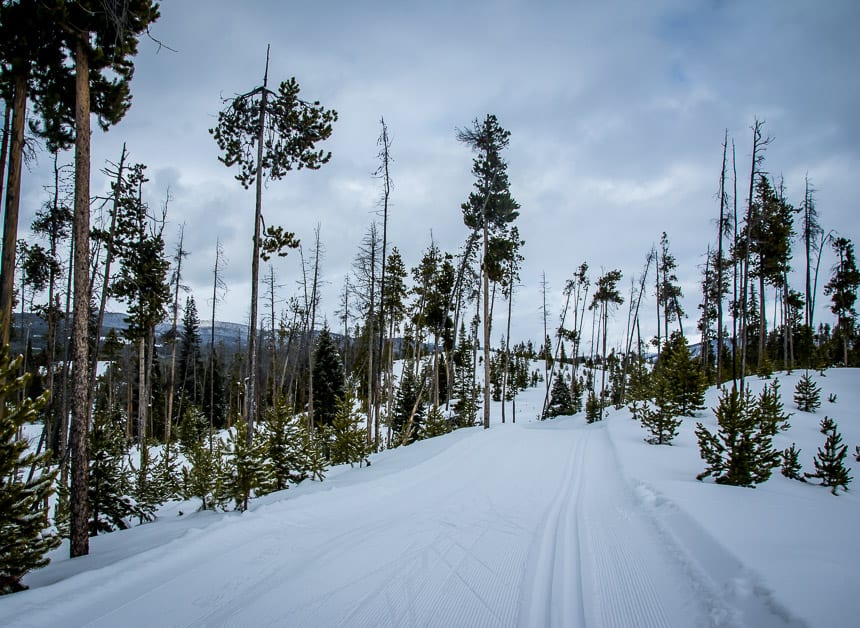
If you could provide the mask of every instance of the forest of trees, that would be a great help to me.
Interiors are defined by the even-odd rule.
[[[667,230],[646,253],[644,267],[624,294],[622,268],[593,273],[586,261],[571,270],[557,322],[544,301],[540,343],[509,337],[525,244],[516,225],[522,209],[512,194],[505,152],[511,134],[492,113],[456,130],[456,138],[472,156],[472,191],[463,190],[461,248],[445,252],[431,237],[412,269],[389,237],[394,149],[387,123],[380,117],[376,176],[382,211],[366,228],[341,293],[336,321],[320,315],[320,279],[326,251],[319,230],[303,238],[265,220],[264,188],[297,169],[323,169],[331,157],[324,143],[337,129],[337,112],[304,98],[295,77],[270,87],[268,60],[260,84],[224,103],[214,128],[212,153],[245,188],[255,188],[248,335],[237,348],[216,341],[214,325],[226,286],[221,248],[217,248],[209,294],[190,294],[183,284],[184,232],[168,247],[169,194],[157,208],[146,203],[147,164],[133,163],[125,146],[114,163],[90,163],[90,118],[105,128],[119,123],[130,104],[132,68],[139,40],[159,17],[157,5],[147,0],[123,2],[0,3],[0,79],[4,109],[0,179],[4,218],[0,298],[3,337],[0,355],[0,499],[17,490],[10,504],[29,521],[13,559],[0,555],[0,592],[14,591],[61,534],[71,539],[71,556],[87,554],[89,536],[149,520],[160,503],[177,496],[198,499],[201,508],[247,507],[249,498],[325,475],[328,464],[369,464],[369,454],[472,425],[490,426],[490,404],[501,401],[501,422],[516,421],[516,395],[531,385],[545,387],[541,419],[584,411],[588,422],[602,419],[608,406],[628,405],[659,445],[671,442],[681,416],[696,415],[707,384],[734,383],[727,405],[746,413],[745,377],[773,371],[860,365],[855,302],[860,279],[852,241],[822,224],[810,180],[799,199],[789,200],[783,182],[764,167],[768,138],[762,120],[752,122],[750,174],[739,175],[734,139],[724,136],[712,241],[702,243],[704,261],[695,351]],[[50,152],[55,178],[29,229],[36,239],[20,238],[19,219],[23,159],[34,141]],[[299,291],[287,296],[270,260],[290,254],[300,260]],[[13,324],[14,312],[35,313],[46,322],[46,335],[36,343]],[[128,325],[120,332],[101,333],[108,303],[121,304]],[[112,182],[109,196],[94,199],[89,188],[91,167],[100,167]],[[25,421],[43,427],[34,453],[26,453],[18,437]],[[816,297],[830,298],[832,321],[816,321]],[[620,316],[627,322],[622,343],[613,343],[608,324]],[[828,246],[838,261],[832,269],[820,268]],[[25,348],[17,360],[7,353],[12,337]],[[50,521],[54,535],[34,535],[33,528]],[[779,429],[781,410],[772,408],[769,430]],[[200,306],[206,302],[212,328],[202,327]],[[734,479],[714,458],[712,474]],[[643,339],[642,322],[657,333]]]

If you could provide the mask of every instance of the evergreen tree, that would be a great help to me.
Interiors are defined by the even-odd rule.
[[[677,406],[676,413],[683,416],[694,416],[695,412],[704,408],[704,394],[707,387],[707,379],[699,363],[691,358],[686,338],[678,332],[673,332],[664,346],[652,375],[654,387],[663,389],[663,399],[673,402]]]
[[[347,463],[352,466],[357,462],[360,467],[363,461],[369,463],[368,457],[371,452],[369,447],[367,429],[363,426],[364,420],[361,414],[356,408],[356,400],[351,390],[338,400],[337,411],[329,430],[330,442],[331,464],[343,464]]]
[[[48,470],[49,452],[38,455],[28,451],[27,439],[18,439],[19,431],[24,424],[34,421],[36,416],[48,403],[50,393],[46,392],[36,399],[26,398],[19,402],[19,393],[25,389],[29,375],[19,376],[22,356],[10,361],[7,346],[0,344],[0,402],[5,405],[4,412],[0,413],[0,540],[0,595],[25,589],[20,580],[28,571],[48,564],[45,554],[61,542],[57,535],[44,531],[47,526],[47,503],[54,490],[53,485],[57,472]],[[23,470],[31,466],[41,471],[30,480],[23,479]]]
[[[413,441],[420,430],[424,415],[423,401],[425,394],[423,382],[418,379],[411,363],[404,363],[403,371],[397,393],[392,418],[392,427],[396,444],[407,444]]]
[[[222,454],[222,443],[220,439],[208,439],[208,421],[196,407],[187,408],[179,427],[179,440],[180,448],[189,465],[182,468],[182,476],[183,494],[186,499],[197,498],[201,500],[200,510],[214,509],[216,500],[217,486],[221,476],[217,472]]]
[[[305,456],[306,469],[307,477],[313,481],[323,481],[327,470],[327,464],[326,457],[324,452],[322,438],[319,433],[313,433],[305,428],[303,439],[303,449]]]
[[[602,405],[595,392],[592,388],[588,392],[585,405],[585,414],[588,424],[602,419]]]
[[[160,455],[153,459],[151,465],[153,470],[151,479],[151,483],[157,488],[160,504],[176,498],[181,494],[180,480],[181,476],[181,466],[175,441],[171,440],[166,443]]]
[[[847,492],[847,485],[853,480],[844,464],[847,453],[847,445],[842,444],[841,435],[835,422],[826,416],[820,423],[820,432],[826,436],[825,444],[823,449],[819,448],[817,454],[814,459],[815,473],[805,473],[805,478],[819,478],[823,486],[831,487],[831,494],[838,495],[837,490],[840,486]]]
[[[574,414],[574,405],[570,389],[563,375],[562,371],[556,373],[551,391],[550,401],[545,414],[543,418],[552,418],[562,415],[570,415]]]
[[[455,383],[453,392],[456,399],[454,406],[458,426],[470,426],[475,424],[479,407],[479,400],[473,387],[474,377],[474,346],[470,335],[466,334],[465,327],[462,323],[459,335],[459,343],[453,357]]]
[[[449,433],[453,430],[452,424],[443,414],[441,408],[437,406],[433,406],[428,413],[426,420],[422,423],[419,438],[424,439],[431,438]]]
[[[779,388],[779,380],[774,380],[769,384],[764,386],[759,396],[757,404],[757,411],[760,428],[763,432],[772,437],[781,431],[787,431],[790,427],[788,421],[790,414],[785,413]]]
[[[270,490],[277,491],[288,488],[290,481],[297,484],[307,478],[307,464],[303,446],[305,433],[303,423],[284,399],[279,399],[263,413],[262,435],[265,445],[265,456],[268,469],[267,476],[270,486]]]
[[[90,518],[89,528],[91,537],[118,529],[125,529],[129,527],[128,519],[141,513],[131,496],[133,491],[132,471],[128,463],[128,443],[125,430],[126,418],[123,411],[117,408],[112,409],[98,403],[94,413],[89,446],[90,457],[88,491]]]
[[[807,482],[801,473],[802,467],[799,461],[799,455],[800,451],[793,442],[791,446],[783,451],[782,456],[783,461],[781,471],[782,475],[790,479],[794,479],[803,482]]]
[[[180,337],[180,351],[178,365],[177,394],[182,397],[185,403],[192,403],[199,406],[203,405],[205,399],[208,403],[208,398],[203,394],[202,387],[203,364],[201,351],[200,322],[195,302],[193,296],[189,296],[186,301],[183,319],[183,327]]]
[[[860,274],[855,263],[854,244],[845,237],[837,237],[832,242],[833,248],[838,257],[838,261],[833,270],[833,274],[829,282],[825,286],[825,295],[831,295],[832,306],[831,310],[837,317],[837,329],[842,338],[843,344],[843,366],[849,366],[849,345],[854,336],[856,312],[854,305],[856,301],[858,288],[860,284]]]
[[[585,386],[582,377],[572,377],[571,390],[572,414],[579,413],[583,408],[583,397]]]
[[[477,154],[473,162],[472,173],[475,177],[474,191],[470,193],[468,200],[461,206],[465,225],[471,230],[474,236],[482,233],[483,249],[481,259],[483,310],[483,341],[485,373],[484,392],[484,429],[489,428],[490,379],[489,374],[490,320],[490,281],[498,282],[502,280],[507,261],[517,248],[504,245],[510,241],[508,227],[518,216],[519,205],[511,195],[506,163],[500,155],[509,143],[510,132],[501,127],[496,116],[488,114],[482,123],[475,119],[471,128],[458,130],[457,139],[466,144]]]
[[[649,443],[658,445],[669,444],[677,436],[679,428],[682,422],[673,412],[674,404],[661,404],[661,398],[658,394],[657,406],[652,407],[647,399],[641,403],[635,402],[634,418],[638,419],[644,428],[648,430],[652,436],[645,439]]]
[[[799,410],[806,412],[814,413],[820,406],[820,389],[812,379],[808,373],[804,373],[799,380],[795,388],[794,400]]]
[[[139,468],[135,469],[132,463],[131,468],[133,482],[132,487],[132,495],[136,509],[136,514],[139,524],[155,520],[155,511],[166,499],[163,493],[162,487],[155,479],[155,470],[160,462],[159,456],[152,457],[149,444],[144,444],[140,449]]]
[[[257,349],[257,315],[260,260],[275,254],[282,256],[299,244],[292,233],[284,231],[282,227],[269,225],[263,235],[262,195],[263,179],[278,180],[294,169],[316,170],[330,161],[331,153],[317,149],[317,144],[331,137],[333,123],[337,120],[337,111],[324,109],[318,101],[310,102],[299,98],[300,88],[295,78],[280,83],[276,92],[268,89],[268,48],[267,59],[262,85],[234,98],[218,115],[218,125],[209,130],[223,154],[218,159],[228,167],[237,166],[239,171],[235,178],[247,189],[254,185],[256,192],[251,269],[251,291],[248,357],[249,372],[247,440],[252,441],[257,416],[256,401],[258,396],[257,377],[258,366]],[[308,418],[314,421],[313,396]],[[315,280],[312,300],[316,302],[316,284]]]
[[[249,443],[246,437],[247,428],[240,418],[229,432],[225,451],[226,455],[225,466],[222,477],[223,483],[224,495],[234,499],[236,510],[243,511],[247,510],[249,500],[252,494],[262,488],[265,484],[266,468],[264,462],[265,449],[264,442],[256,431],[254,437]]]
[[[696,477],[700,481],[709,476],[713,476],[717,483],[741,486],[751,486],[766,481],[770,476],[773,468],[780,465],[781,452],[775,452],[772,448],[771,426],[763,427],[757,404],[748,389],[742,392],[734,388],[730,391],[723,390],[718,407],[714,410],[719,429],[714,435],[699,422],[695,431],[698,441],[701,456],[708,467]]]
[[[316,425],[329,425],[333,422],[337,409],[337,403],[343,397],[345,390],[345,378],[341,358],[336,344],[331,336],[326,324],[318,334],[313,366],[314,396],[314,421]]]

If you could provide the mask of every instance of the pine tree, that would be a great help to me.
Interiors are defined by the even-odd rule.
[[[337,409],[337,403],[343,397],[345,390],[345,378],[341,359],[337,346],[325,324],[318,335],[314,357],[313,371],[314,393],[314,425],[329,425],[333,422]]]
[[[799,455],[800,451],[793,442],[790,447],[786,449],[782,452],[782,457],[783,461],[781,471],[782,475],[790,479],[794,479],[803,482],[807,482],[801,473],[802,467],[799,461]]]
[[[583,397],[585,386],[582,377],[572,377],[571,388],[572,414],[576,414],[582,411],[583,407]]]
[[[361,414],[356,409],[356,400],[351,390],[338,401],[336,414],[330,428],[330,458],[332,464],[343,464],[347,463],[352,466],[357,462],[360,467],[363,462],[369,463],[368,458],[370,452],[367,431],[363,426],[364,420]]]
[[[794,400],[799,410],[806,412],[814,413],[820,406],[820,387],[817,386],[808,373],[804,373],[799,380],[795,388]]]
[[[158,492],[160,504],[176,498],[180,495],[181,466],[175,441],[171,440],[165,444],[160,455],[153,459],[151,465],[153,470],[151,480]]]
[[[701,456],[708,467],[696,477],[700,481],[709,476],[713,476],[717,483],[741,486],[751,486],[766,481],[770,476],[773,468],[780,465],[781,455],[772,449],[772,425],[763,427],[758,406],[748,389],[742,392],[734,388],[730,391],[723,390],[718,407],[714,410],[718,424],[718,431],[714,435],[699,422],[695,431],[698,441]]]
[[[134,501],[139,525],[156,519],[155,513],[157,509],[165,500],[162,495],[161,486],[154,479],[155,468],[159,461],[159,456],[153,458],[149,444],[144,444],[140,449],[139,468],[135,469],[133,463],[130,463],[132,479],[132,491],[131,496]]]
[[[660,405],[651,408],[650,401],[646,400],[637,406],[633,416],[638,419],[643,427],[653,435],[645,440],[650,443],[659,445],[668,444],[677,436],[679,428],[682,422],[671,410],[672,406]]]
[[[465,326],[461,324],[461,329],[459,334],[459,343],[453,357],[454,369],[454,393],[455,401],[454,408],[457,418],[457,424],[462,427],[474,425],[480,404],[475,391],[472,386],[474,379],[474,363],[473,359],[474,347],[470,335],[466,333]]]
[[[825,444],[823,449],[819,448],[817,454],[814,459],[815,473],[805,473],[805,478],[819,478],[823,486],[831,487],[831,494],[837,495],[837,488],[841,487],[847,491],[847,485],[853,480],[844,464],[847,453],[847,445],[842,444],[841,435],[838,431],[836,423],[826,415],[820,424],[820,432],[826,436]]]
[[[404,364],[403,371],[397,393],[392,420],[392,427],[396,444],[407,444],[413,441],[420,430],[424,415],[424,385],[416,376],[410,362]]]
[[[303,424],[284,399],[279,399],[274,405],[267,408],[263,414],[262,429],[266,458],[269,489],[275,491],[287,489],[290,482],[298,483],[307,478],[305,455],[303,450],[304,434]]]
[[[788,421],[790,414],[784,412],[784,408],[780,391],[779,380],[773,380],[769,385],[765,385],[761,392],[757,402],[757,414],[760,425],[763,432],[772,437],[781,431],[787,431],[790,427]]]
[[[699,363],[691,358],[686,338],[678,332],[673,332],[664,346],[652,376],[654,387],[664,386],[664,398],[673,402],[677,407],[677,414],[684,416],[694,416],[697,411],[704,408],[704,394],[707,387],[707,378]]]
[[[441,408],[437,406],[433,406],[428,413],[426,420],[422,423],[419,438],[424,439],[431,438],[449,433],[453,430],[452,424],[443,414]]]
[[[476,117],[471,128],[457,130],[457,139],[467,145],[477,154],[473,162],[472,173],[476,179],[473,191],[466,202],[461,205],[464,223],[472,232],[472,241],[477,241],[478,233],[482,234],[483,250],[481,260],[483,311],[482,317],[485,376],[483,401],[484,407],[483,425],[485,429],[489,428],[490,379],[489,375],[490,319],[490,281],[498,282],[503,279],[507,260],[516,254],[516,248],[505,244],[511,242],[508,226],[519,216],[519,205],[511,195],[506,163],[500,154],[509,144],[510,132],[501,127],[496,116],[489,113],[481,123]]]
[[[843,366],[849,366],[849,345],[854,336],[856,313],[854,305],[857,298],[857,292],[860,287],[860,273],[856,265],[853,242],[843,237],[838,237],[831,242],[839,261],[833,269],[833,274],[824,291],[826,295],[831,295],[832,306],[831,310],[837,317],[837,330],[843,341]]]
[[[29,375],[19,376],[22,356],[10,361],[7,346],[1,345],[0,350],[0,403],[5,404],[5,412],[0,413],[0,539],[0,595],[25,589],[20,580],[28,571],[48,564],[45,554],[60,544],[60,536],[46,532],[48,499],[54,491],[53,485],[57,472],[48,470],[49,452],[38,455],[27,451],[27,440],[18,438],[20,428],[26,423],[32,422],[49,401],[49,393],[45,392],[39,398],[19,400],[19,393],[25,389]],[[31,467],[42,470],[30,480],[23,479],[21,470]]]
[[[319,433],[314,434],[305,429],[303,440],[303,449],[305,456],[306,469],[307,477],[313,481],[323,481],[327,470],[327,462],[323,447],[322,439]]]
[[[180,337],[180,353],[177,368],[178,375],[177,382],[177,392],[183,399],[183,404],[192,403],[201,406],[207,396],[203,395],[202,386],[203,365],[201,351],[200,322],[194,298],[191,296],[187,298],[183,318],[183,327]]]
[[[570,415],[574,414],[574,406],[570,388],[565,380],[563,374],[560,370],[555,376],[551,392],[550,400],[543,418],[552,418],[562,415]]]
[[[588,392],[585,405],[585,414],[588,424],[602,419],[602,405],[595,392],[592,388]]]
[[[240,511],[247,510],[250,496],[265,485],[266,468],[264,462],[264,442],[260,437],[259,432],[255,432],[254,437],[250,442],[246,439],[247,429],[243,421],[239,419],[227,437],[225,469],[222,476],[225,494],[234,500],[236,509]]]
[[[90,515],[89,527],[91,536],[119,529],[128,529],[129,519],[141,513],[132,497],[133,487],[132,471],[128,463],[128,444],[125,433],[126,418],[123,411],[117,408],[109,409],[98,403],[94,413],[89,446],[90,457],[88,491]]]
[[[201,500],[200,510],[214,509],[215,505],[216,486],[219,479],[217,471],[222,453],[222,444],[220,439],[209,440],[208,435],[208,421],[197,408],[191,407],[186,410],[179,428],[179,439],[180,449],[188,462],[188,466],[182,468],[183,495],[186,499],[197,498]]]
[[[258,367],[257,350],[257,307],[260,259],[268,260],[271,254],[285,255],[299,244],[293,233],[285,232],[282,227],[269,225],[263,235],[262,195],[263,179],[278,180],[294,169],[316,170],[330,161],[331,153],[318,149],[316,144],[331,137],[333,123],[337,120],[337,111],[324,109],[318,101],[310,102],[299,98],[300,88],[295,78],[280,83],[276,92],[268,89],[268,48],[267,59],[262,85],[234,98],[218,115],[218,125],[209,130],[223,154],[218,158],[227,166],[237,166],[239,171],[235,178],[247,189],[254,185],[256,193],[251,270],[250,328],[248,354],[249,375],[248,386],[248,441],[253,438],[258,388],[256,383]],[[308,413],[313,419],[313,407]],[[312,301],[316,302],[314,287]]]

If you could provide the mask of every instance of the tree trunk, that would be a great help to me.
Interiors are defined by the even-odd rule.
[[[4,199],[3,195],[4,185],[9,147],[9,143],[11,130],[10,126],[11,122],[10,114],[12,105],[8,99],[4,98],[3,102],[4,106],[4,115],[2,133],[0,137],[0,200]]]
[[[27,76],[19,73],[15,77],[12,119],[12,131],[9,154],[9,168],[6,189],[6,202],[3,235],[2,265],[0,265],[0,310],[3,314],[2,319],[2,343],[8,345],[10,337],[14,285],[15,263],[20,197],[20,193],[24,144],[24,130],[26,115]]]
[[[114,239],[119,208],[119,198],[123,177],[124,164],[127,153],[124,142],[122,150],[115,183],[111,213],[111,217],[102,283],[96,327],[97,331],[94,341],[94,350],[91,359],[91,367],[89,387],[89,395],[92,399],[95,384],[100,343],[100,337],[108,296],[110,277],[110,272],[114,255]]]
[[[180,238],[177,253],[177,266],[175,275],[173,309],[172,329],[172,343],[170,368],[168,381],[167,400],[167,405],[164,428],[164,439],[165,443],[169,443],[171,438],[171,433],[175,385],[176,356],[178,325],[179,293],[181,278],[181,267],[183,255],[184,229],[184,223],[180,229]]]
[[[259,129],[257,140],[256,188],[254,232],[252,255],[251,302],[250,307],[248,361],[249,366],[247,391],[246,395],[247,421],[247,440],[249,444],[252,442],[256,412],[257,345],[257,312],[258,284],[260,253],[260,229],[262,218],[262,165],[268,92],[267,90],[268,54],[267,50],[267,61],[261,94]]]
[[[76,92],[75,121],[76,125],[75,156],[74,269],[73,366],[73,379],[71,441],[71,459],[72,481],[70,500],[70,554],[72,558],[88,554],[89,550],[88,521],[88,463],[87,440],[90,411],[88,395],[88,375],[89,359],[88,326],[90,295],[89,287],[90,171],[90,103],[89,62],[84,42],[78,39],[75,50]]]
[[[723,282],[723,239],[725,223],[725,218],[724,214],[726,197],[725,187],[727,150],[727,129],[724,138],[722,164],[720,180],[720,208],[718,228],[718,245],[716,266],[717,282],[717,331],[716,380],[717,385],[722,381],[723,330],[723,294],[722,290]]]

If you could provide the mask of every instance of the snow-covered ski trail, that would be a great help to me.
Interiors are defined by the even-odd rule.
[[[394,626],[554,626],[570,628],[700,626],[785,626],[792,622],[753,595],[754,614],[735,606],[750,603],[722,591],[733,570],[711,573],[710,561],[732,566],[731,557],[691,522],[674,516],[661,518],[641,495],[643,486],[631,487],[622,474],[605,424],[585,425],[581,418],[560,418],[552,421],[466,430],[379,457],[372,467],[339,474],[322,484],[262,499],[247,514],[200,517],[201,527],[122,561],[122,568],[96,569],[17,595],[0,615],[4,626],[337,626],[355,628]],[[704,556],[687,550],[685,538],[709,549]],[[134,529],[110,537],[134,539]]]

